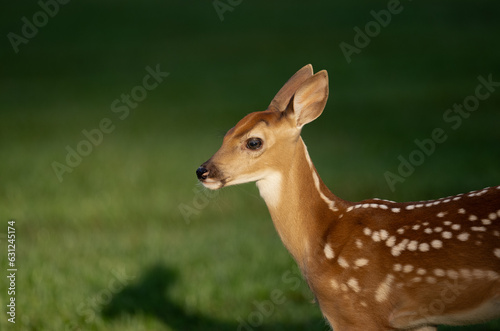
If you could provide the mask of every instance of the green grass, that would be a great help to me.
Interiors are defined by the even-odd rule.
[[[495,91],[456,131],[442,119],[444,111],[474,92],[478,76],[492,74],[495,81],[500,81],[498,4],[487,2],[447,1],[438,3],[405,2],[405,9],[347,65],[338,45],[342,41],[352,43],[355,25],[362,27],[370,18],[370,10],[384,9],[387,2],[339,3],[242,2],[220,22],[210,2],[190,6],[181,1],[157,2],[91,2],[70,2],[15,55],[4,37],[0,83],[2,102],[0,113],[0,262],[2,269],[0,288],[0,329],[47,330],[244,330],[243,323],[255,324],[254,330],[326,330],[325,323],[296,267],[277,236],[265,206],[253,184],[229,188],[211,196],[196,183],[194,170],[217,150],[226,131],[248,112],[265,109],[273,96],[289,76],[307,62],[329,71],[331,91],[327,108],[320,119],[304,129],[303,136],[318,171],[333,192],[346,199],[356,201],[375,196],[399,201],[437,198],[500,183],[499,153],[500,91]],[[435,127],[443,128],[450,137],[392,192],[383,177],[385,171],[397,172],[399,154],[405,157],[415,149],[414,139],[428,138]],[[61,183],[52,169],[52,162],[65,163],[66,145],[75,148],[84,138],[82,130],[96,129],[103,118],[109,118],[115,127],[71,173],[65,173]],[[122,120],[111,109],[111,102],[141,83],[147,66],[157,65],[171,74]],[[16,325],[7,322],[6,241],[7,221],[16,220]],[[2,34],[20,31],[23,16],[31,17],[39,8],[35,0],[24,4],[13,4],[1,13]],[[452,330],[486,330],[486,325]],[[188,219],[180,209],[193,208]],[[490,322],[489,329],[499,329],[499,322]]]

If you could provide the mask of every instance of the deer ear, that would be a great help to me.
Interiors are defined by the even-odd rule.
[[[320,116],[326,104],[328,97],[328,76],[326,71],[322,70],[306,80],[302,84],[295,93],[293,100],[293,111],[297,127],[300,128],[304,125],[314,120]]]
[[[280,111],[284,111],[287,107],[291,99],[299,87],[309,78],[313,75],[313,69],[311,64],[308,64],[295,73],[284,85],[278,92],[271,102],[268,108],[269,110]]]

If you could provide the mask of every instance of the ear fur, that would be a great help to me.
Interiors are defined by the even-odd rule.
[[[300,128],[304,125],[314,120],[321,115],[328,99],[328,76],[326,71],[322,70],[306,80],[302,83],[295,93],[293,99],[293,111],[297,127]]]
[[[294,74],[284,85],[278,92],[273,99],[269,105],[268,110],[281,111],[285,111],[285,110],[291,99],[296,92],[299,88],[308,78],[312,77],[313,73],[313,69],[311,64],[307,64]]]

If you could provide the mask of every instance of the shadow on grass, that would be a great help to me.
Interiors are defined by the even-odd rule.
[[[325,321],[321,319],[314,319],[300,323],[291,324],[286,322],[282,323],[273,323],[260,325],[253,328],[249,325],[242,325],[237,321],[222,321],[196,313],[191,314],[186,312],[183,307],[171,300],[168,296],[168,289],[174,285],[178,278],[175,271],[162,265],[158,264],[153,266],[148,270],[144,274],[137,282],[126,287],[120,292],[113,297],[109,304],[103,307],[102,314],[105,319],[110,319],[117,318],[123,315],[132,315],[139,314],[152,316],[156,318],[166,325],[177,330],[218,330],[222,331],[237,330],[245,331],[256,330],[310,330],[314,329],[321,330],[325,330]]]
[[[128,286],[114,296],[108,305],[103,308],[102,313],[104,318],[111,319],[126,315],[140,314],[153,316],[169,327],[178,330],[216,330],[220,331],[285,330],[297,331],[302,330],[326,330],[325,320],[320,319],[313,319],[299,323],[265,323],[259,326],[253,327],[247,324],[242,326],[239,321],[221,321],[197,313],[191,314],[186,312],[183,308],[168,297],[168,289],[176,283],[178,277],[175,271],[162,265],[158,264],[148,269],[137,283]],[[439,330],[461,331],[478,330],[486,331],[493,330],[499,330],[499,321],[494,321],[487,325],[475,325],[460,327],[452,327],[440,326]]]

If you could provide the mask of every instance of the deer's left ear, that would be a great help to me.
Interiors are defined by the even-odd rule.
[[[293,115],[295,118],[297,127],[300,128],[304,125],[314,120],[320,116],[326,104],[328,97],[328,76],[326,71],[322,70],[306,80],[302,84],[297,90],[293,98]]]
[[[284,85],[278,92],[270,104],[268,108],[269,110],[278,111],[285,111],[291,99],[297,90],[308,78],[312,77],[313,73],[313,69],[311,63],[303,67],[292,76]]]

